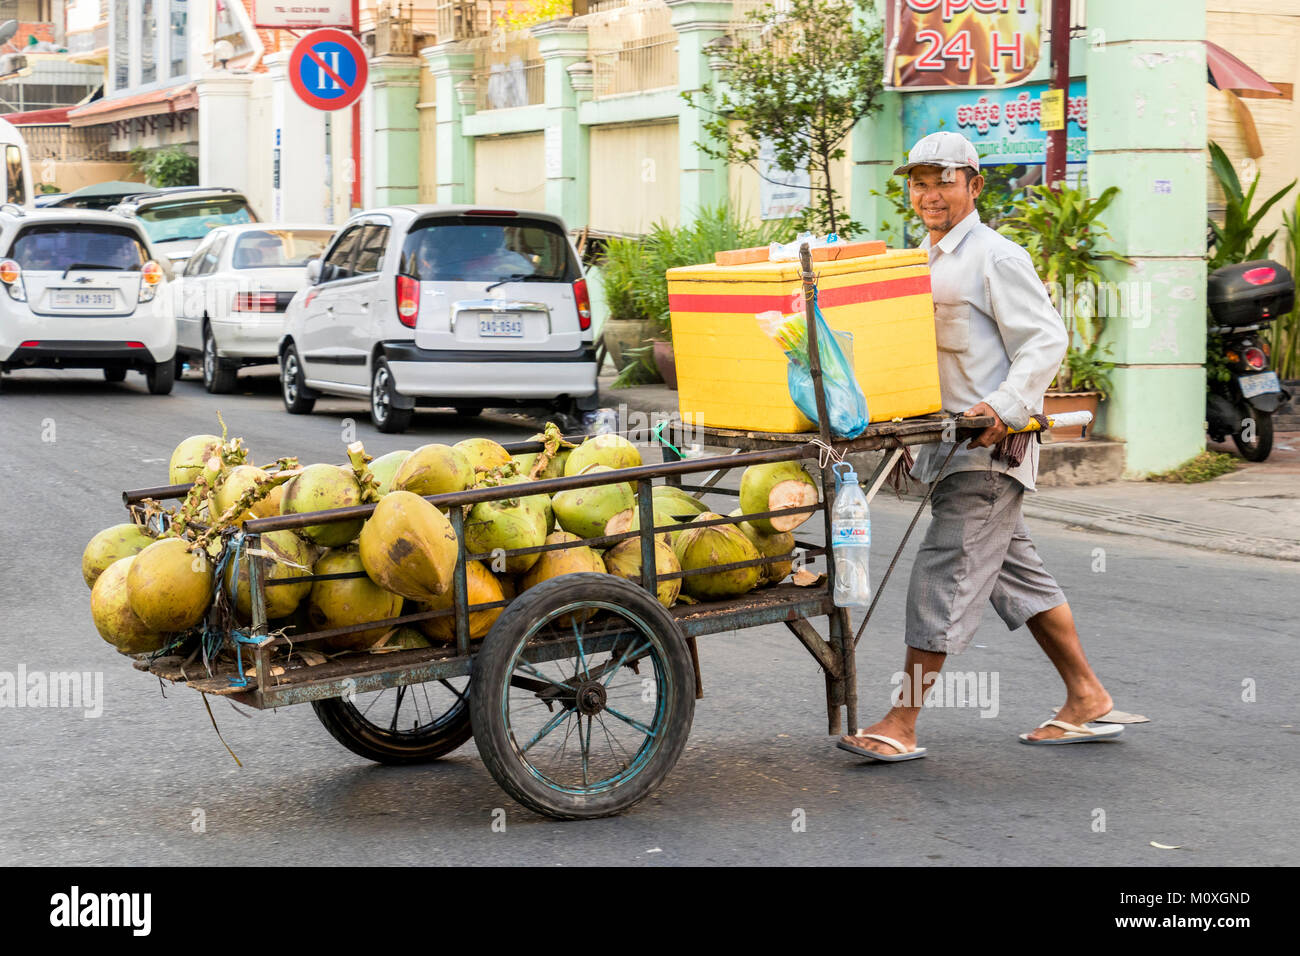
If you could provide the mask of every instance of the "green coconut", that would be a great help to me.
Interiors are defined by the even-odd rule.
[[[353,548],[329,550],[318,559],[313,568],[313,575],[325,575],[361,572],[359,577],[312,581],[307,616],[313,630],[324,630],[386,620],[400,616],[404,598],[377,585],[367,576],[358,551]],[[328,646],[337,649],[363,649],[376,643],[389,629],[382,626],[324,639]]]
[[[398,629],[388,642],[386,647],[405,649],[403,650],[428,648],[432,646],[428,638],[418,629],[409,626],[405,626]]]
[[[795,540],[792,533],[787,532],[770,535],[762,533],[749,522],[740,522],[737,526],[746,536],[763,557],[779,557],[790,554],[795,548]],[[793,559],[787,559],[773,562],[760,566],[761,573],[758,586],[763,587],[779,583],[793,571]],[[738,509],[731,513],[732,517],[740,517],[743,513]]]
[[[492,440],[484,438],[473,438],[460,441],[451,447],[460,452],[475,472],[488,472],[506,465],[511,461],[511,456],[502,445]]]
[[[604,535],[607,522],[618,513],[635,507],[635,496],[631,484],[624,482],[616,482],[611,484],[563,491],[553,495],[552,504],[556,521],[563,530],[583,538],[592,538]],[[609,466],[590,465],[581,473],[586,474],[613,471]]]
[[[197,625],[203,618],[213,595],[214,574],[211,562],[205,552],[190,552],[188,542],[179,538],[165,538],[154,542],[135,555],[127,575],[127,594],[131,609],[144,625],[153,632],[178,632]]]
[[[116,560],[98,575],[92,588],[91,599],[91,611],[94,624],[102,638],[125,654],[152,653],[165,647],[168,642],[168,635],[149,628],[132,610],[129,603],[127,578],[136,555],[129,555]]]
[[[155,540],[141,527],[133,523],[123,523],[105,529],[94,536],[83,551],[82,562],[83,577],[88,587],[93,588],[97,579],[107,568],[120,559],[138,553]]]
[[[625,438],[613,433],[589,437],[577,448],[572,450],[565,465],[565,476],[580,475],[589,465],[601,465],[613,469],[620,469],[638,466],[642,464],[641,454],[634,445]]]
[[[421,496],[428,496],[463,491],[471,487],[474,481],[474,471],[464,454],[451,446],[433,443],[422,446],[411,453],[394,474],[391,484],[391,490],[405,490]]]
[[[606,571],[640,585],[642,565],[641,542],[637,539],[629,539],[619,543],[604,553],[603,558]],[[656,574],[661,575],[679,572],[683,569],[671,546],[662,540],[656,540],[654,544]],[[671,608],[676,601],[681,589],[683,578],[675,578],[668,580],[657,580],[656,597],[665,608]]]
[[[513,459],[516,463],[520,475],[540,480],[564,477],[566,464],[570,454],[570,449],[561,449],[550,459],[545,467],[536,476],[530,475],[540,453],[531,453],[515,455]]]
[[[355,506],[362,503],[361,489],[350,467],[328,464],[312,464],[285,483],[280,512],[285,515],[302,514]],[[299,534],[313,543],[325,547],[341,547],[354,539],[364,525],[364,518],[308,526],[297,530]]]
[[[463,525],[468,553],[488,554],[496,551],[537,547],[543,544],[547,535],[545,514],[534,505],[528,504],[526,497],[481,502],[473,506]],[[539,560],[539,553],[503,557],[504,568],[493,558],[488,560],[494,570],[510,574],[525,573]]]
[[[610,535],[640,530],[640,513],[639,506],[635,506],[620,512],[609,519],[605,526],[604,533]],[[659,539],[671,547],[672,539],[679,531],[675,530],[680,527],[682,523],[661,503],[656,501],[653,506],[653,521],[656,528],[671,526],[674,530],[658,533]]]
[[[499,581],[481,562],[471,561],[466,564],[467,604],[472,605],[495,603],[505,600],[503,589]],[[456,619],[453,615],[420,620],[419,625],[429,638],[444,643],[455,642]],[[505,608],[499,607],[478,611],[471,611],[469,615],[469,635],[472,640],[478,640],[485,636]],[[422,610],[446,610],[454,607],[454,597],[451,590],[431,601],[420,604]]]
[[[759,559],[761,555],[743,532],[730,525],[706,527],[695,526],[693,521],[678,536],[673,548],[683,570],[697,570],[712,566]],[[689,596],[707,600],[736,597],[744,594],[756,587],[761,575],[760,567],[756,565],[748,567],[684,577],[682,588]],[[714,520],[721,516],[706,511],[696,518],[695,522]]]
[[[659,485],[653,487],[652,492],[656,507],[663,507],[668,513],[687,521],[691,520],[695,516],[709,510],[708,505],[690,493],[678,487],[669,485]]]
[[[800,462],[778,462],[749,466],[742,475],[739,498],[740,508],[746,515],[814,505],[819,501],[817,484]],[[792,531],[804,523],[814,512],[804,512],[787,516],[777,516],[770,518],[752,519],[751,523],[765,535]]]
[[[397,490],[383,497],[365,522],[358,539],[359,553],[363,566],[373,582],[386,590],[414,600],[430,600],[450,589],[458,551],[456,534],[448,518],[437,508],[421,497],[410,492]]]
[[[267,620],[274,620],[292,615],[311,590],[311,581],[265,587],[269,581],[296,579],[310,575],[314,556],[312,547],[291,531],[283,530],[261,534],[259,550],[268,552],[270,556],[263,565],[264,600]],[[224,574],[224,583],[227,593],[233,596],[237,612],[243,620],[250,620],[252,611],[249,574],[246,559],[242,556],[238,563],[231,561],[227,563]]]
[[[169,461],[169,480],[171,484],[181,484],[192,483],[203,470],[209,458],[220,454],[222,443],[221,437],[213,435],[203,434],[188,437],[176,446]]]
[[[521,489],[520,502],[542,514],[545,522],[547,534],[551,533],[555,526],[555,520],[551,498],[549,495],[543,493],[527,494],[525,489]],[[530,479],[522,476],[515,476],[504,479],[503,484],[531,484]]]
[[[369,463],[369,470],[379,485],[378,492],[381,496],[386,494],[393,490],[394,479],[400,467],[413,452],[405,450],[399,450],[380,456]]]

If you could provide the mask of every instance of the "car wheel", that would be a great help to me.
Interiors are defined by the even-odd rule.
[[[150,394],[159,395],[167,395],[173,390],[175,366],[174,361],[168,361],[154,364],[145,374],[147,386]]]
[[[310,414],[314,407],[315,397],[308,397],[300,361],[295,345],[289,344],[281,354],[280,365],[281,394],[285,408],[291,414]]]
[[[122,368],[104,368],[103,372],[105,380],[111,383],[119,383],[124,381],[126,376],[126,370]]]
[[[379,431],[385,433],[403,433],[409,426],[413,418],[414,409],[396,407],[392,402],[395,391],[392,374],[385,359],[379,358],[374,366],[370,397],[370,406],[372,422]]]
[[[202,368],[204,387],[209,393],[224,394],[234,391],[237,373],[235,369],[224,366],[218,355],[215,339],[210,326],[205,325],[203,332]]]
[[[178,381],[183,379],[184,372],[186,367],[185,360],[179,352],[178,352],[174,360],[174,380]]]

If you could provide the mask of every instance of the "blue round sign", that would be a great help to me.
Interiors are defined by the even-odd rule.
[[[345,108],[356,102],[364,88],[368,73],[368,66],[364,50],[354,38],[342,31],[331,29],[320,29],[307,34],[294,46],[289,63],[289,77],[296,94],[308,105],[317,109],[330,111]]]

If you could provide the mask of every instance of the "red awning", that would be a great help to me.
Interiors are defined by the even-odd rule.
[[[133,96],[102,99],[69,111],[68,119],[72,127],[98,125],[137,117],[175,113],[198,108],[198,97],[194,83],[183,86],[153,91]]]
[[[1283,93],[1235,56],[1213,42],[1205,41],[1209,82],[1220,90],[1255,90],[1283,97]]]
[[[68,107],[32,111],[11,113],[3,115],[3,119],[16,126],[33,125],[54,125],[68,123]]]

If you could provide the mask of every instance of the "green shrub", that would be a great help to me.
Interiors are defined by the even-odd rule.
[[[131,160],[142,174],[149,185],[160,188],[194,185],[198,185],[198,160],[176,145],[151,151],[138,148],[132,151]]]
[[[1239,460],[1230,454],[1212,452],[1206,450],[1179,466],[1166,472],[1149,476],[1149,481],[1185,483],[1195,483],[1208,481],[1236,470]]]

